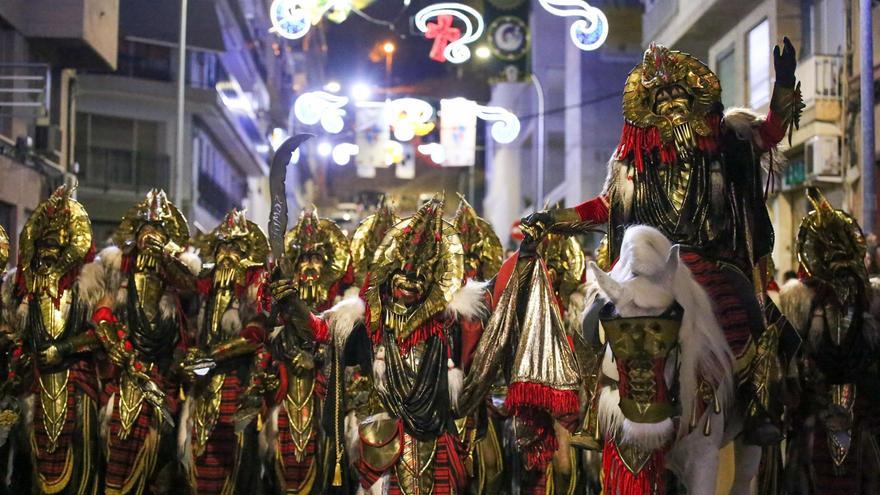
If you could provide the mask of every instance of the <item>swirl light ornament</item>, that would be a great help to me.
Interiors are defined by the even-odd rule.
[[[359,152],[359,148],[357,145],[350,143],[344,142],[335,145],[332,150],[331,155],[334,162],[335,163],[340,166],[344,166],[350,163],[352,157],[356,156]]]
[[[571,25],[570,34],[573,43],[581,50],[590,51],[597,49],[605,42],[608,34],[608,19],[600,9],[593,7],[581,0],[539,0],[540,5],[551,14],[563,17],[581,17]]]
[[[476,113],[477,117],[491,123],[490,133],[494,140],[500,143],[505,144],[511,143],[519,134],[521,127],[518,117],[508,110],[502,107],[492,106],[475,105]]]
[[[387,108],[390,123],[393,129],[395,139],[399,141],[410,141],[416,136],[423,136],[434,130],[434,125],[431,120],[434,114],[434,110],[431,104],[423,100],[412,98],[400,98],[389,102]]]
[[[481,36],[484,30],[484,23],[482,15],[472,7],[459,3],[446,2],[430,5],[419,11],[414,18],[415,26],[423,33],[428,33],[429,29],[427,20],[441,16],[451,16],[462,23],[464,29],[459,38],[454,40],[449,40],[442,53],[448,61],[457,64],[467,61],[471,56],[471,50],[467,45],[477,41]]]
[[[269,10],[272,27],[269,31],[287,39],[295,40],[301,38],[307,34],[311,26],[310,17],[305,4],[302,0],[273,0]]]
[[[429,157],[435,163],[439,165],[444,164],[446,155],[445,148],[439,143],[420,144],[417,149],[420,153]]]
[[[344,124],[343,116],[347,112],[342,108],[350,102],[347,97],[335,95],[324,91],[315,91],[305,93],[298,97],[294,104],[294,114],[301,123],[308,125],[314,125],[320,122],[323,129],[332,134],[336,134],[342,131]]]

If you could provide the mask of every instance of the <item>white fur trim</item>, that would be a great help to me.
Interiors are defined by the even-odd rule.
[[[21,402],[23,423],[26,431],[30,430],[33,424],[36,404],[36,394],[29,394],[23,398]]]
[[[95,263],[99,263],[103,269],[105,278],[104,283],[106,294],[117,294],[121,287],[123,287],[125,278],[122,272],[122,252],[117,246],[110,246],[100,251],[95,259]],[[115,302],[119,305],[119,299]]]
[[[194,276],[198,275],[201,271],[202,264],[201,260],[196,252],[188,250],[179,255],[178,258],[187,268]]]
[[[177,442],[177,450],[179,460],[186,470],[191,465],[192,459],[192,412],[195,406],[195,401],[191,393],[188,393],[186,400],[183,405],[178,423]]]
[[[359,298],[360,292],[360,288],[356,286],[351,286],[346,289],[343,293],[342,299]]]
[[[99,434],[102,439],[106,441],[109,437],[110,431],[110,423],[112,418],[115,405],[116,393],[111,394],[107,403],[100,409],[98,418],[99,420]]]
[[[658,449],[667,444],[672,437],[675,430],[674,424],[670,418],[667,418],[658,423],[639,423],[624,419],[621,431],[622,433],[620,441],[620,445],[635,445],[646,450],[651,450]]]
[[[346,416],[344,424],[344,429],[346,446],[346,450],[348,454],[350,463],[355,464],[360,458],[360,439],[358,421],[357,417],[354,411],[350,411]]]
[[[171,293],[167,292],[161,297],[159,304],[160,312],[163,318],[170,320],[176,317],[178,308],[176,299]]]
[[[386,375],[385,350],[384,346],[379,346],[376,351],[372,365],[374,385],[381,393],[387,393]]]
[[[463,372],[460,368],[449,366],[447,372],[448,390],[450,403],[454,411],[458,409],[459,398],[463,387],[463,382],[464,376]]]
[[[621,427],[625,418],[619,407],[619,389],[608,386],[601,388],[598,409],[598,417],[601,430],[609,437],[616,435]]]
[[[274,447],[278,439],[279,432],[278,427],[278,420],[281,407],[279,404],[271,408],[258,437],[258,452],[260,459],[267,460],[271,459],[274,453]]]
[[[78,296],[81,302],[85,304],[90,314],[96,307],[98,302],[103,298],[106,293],[105,274],[103,267],[99,262],[92,262],[83,266],[78,279]]]
[[[469,320],[487,317],[488,311],[485,300],[486,291],[489,283],[473,280],[468,280],[466,284],[455,293],[446,308],[447,314]]]
[[[234,308],[231,308],[225,311],[221,319],[221,328],[225,337],[231,337],[240,333],[242,328],[242,324],[238,309]]]
[[[363,300],[359,298],[344,299],[320,315],[328,322],[331,335],[332,335],[337,346],[340,347],[346,342],[349,335],[357,324],[363,322],[366,310],[366,306]]]
[[[565,314],[565,326],[566,332],[570,335],[576,332],[580,332],[581,327],[586,306],[587,292],[588,291],[587,284],[582,284],[570,295],[568,305]]]
[[[23,329],[27,320],[28,308],[28,304],[26,299],[20,302],[16,310],[15,314],[17,326],[17,330]]]
[[[127,302],[128,295],[128,291],[127,287],[122,286],[115,293],[115,301],[114,299],[115,308],[114,309],[118,308],[122,308],[126,306]]]
[[[6,272],[5,276],[0,279],[0,318],[8,322],[15,322],[16,304],[14,294],[15,277],[16,269],[12,268]],[[0,266],[0,269],[5,268]]]

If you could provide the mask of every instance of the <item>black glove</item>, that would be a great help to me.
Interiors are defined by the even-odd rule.
[[[533,237],[529,235],[525,235],[524,239],[521,242],[519,249],[519,259],[531,258],[535,256],[537,247],[537,241]]]
[[[543,235],[544,231],[552,225],[554,221],[551,212],[546,210],[533,213],[522,219],[520,228],[527,237],[530,236],[535,238],[539,238]]]
[[[774,61],[774,65],[776,76],[776,83],[787,88],[793,88],[795,84],[795,71],[797,64],[796,52],[788,37],[784,37],[783,42],[783,47],[780,52],[780,46],[775,46],[773,53]]]

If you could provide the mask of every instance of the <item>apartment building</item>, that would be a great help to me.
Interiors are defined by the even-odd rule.
[[[262,0],[189,0],[185,74],[178,74],[180,2],[176,0],[121,0],[118,37],[119,55],[116,70],[91,71],[78,77],[77,133],[75,158],[79,165],[80,197],[92,216],[96,240],[107,240],[124,212],[151,187],[163,187],[188,218],[193,229],[210,231],[230,208],[248,208],[250,218],[264,226],[268,215],[268,159],[272,151],[269,137],[275,128],[288,130],[288,112],[296,76],[293,46],[269,32],[268,3]],[[184,156],[176,157],[177,115],[177,81],[185,77]]]
[[[12,237],[12,253],[17,252],[17,237],[28,215],[53,188],[65,182],[72,183],[77,170],[75,162],[75,125],[77,74],[82,69],[110,70],[115,67],[117,56],[118,0],[72,0],[61,2],[46,0],[4,0],[0,5],[0,223]]]

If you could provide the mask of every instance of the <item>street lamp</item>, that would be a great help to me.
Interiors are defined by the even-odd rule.
[[[477,58],[485,60],[489,58],[491,56],[491,52],[489,48],[487,46],[483,45],[481,46],[480,46],[475,50],[475,54]]]
[[[389,40],[382,45],[382,49],[385,54],[385,79],[386,93],[391,84],[391,76],[393,60],[393,55],[396,49],[395,44]]]
[[[396,47],[393,42],[389,41],[386,41],[383,45],[382,49],[385,54],[389,55],[393,54],[396,48]]]
[[[341,84],[337,81],[328,81],[324,86],[324,90],[331,93],[337,93],[341,91]]]
[[[351,91],[351,96],[353,100],[358,101],[365,101],[369,99],[372,92],[370,88],[367,84],[363,83],[358,83],[353,85]]]

